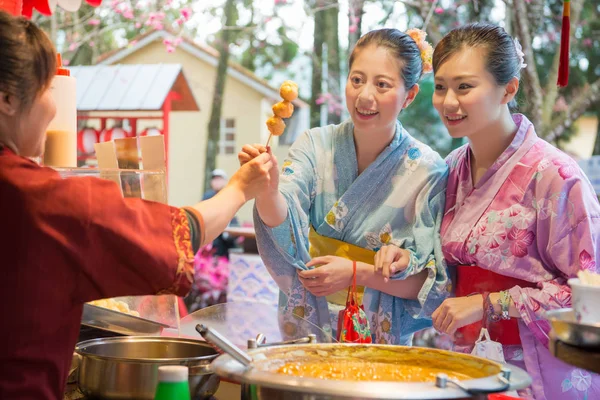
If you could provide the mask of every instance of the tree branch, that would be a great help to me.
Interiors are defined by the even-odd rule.
[[[564,115],[553,122],[546,133],[542,131],[542,137],[550,143],[560,137],[570,125],[589,109],[591,105],[600,100],[600,79],[599,79],[589,86],[576,97]]]
[[[535,127],[540,127],[542,120],[542,112],[543,94],[536,68],[536,64],[532,46],[532,36],[530,32],[527,17],[527,10],[524,0],[514,0],[514,16],[517,33],[523,46],[524,57],[527,65],[524,70],[526,78],[526,86],[528,86],[529,104],[530,116]]]
[[[438,4],[439,0],[434,0],[431,4],[431,6],[423,23],[423,25],[421,29],[424,31],[426,31],[434,11]]]

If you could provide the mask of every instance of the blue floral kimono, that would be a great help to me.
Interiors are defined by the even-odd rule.
[[[310,129],[295,142],[282,166],[279,188],[288,203],[288,217],[279,227],[269,228],[263,223],[255,208],[254,217],[259,251],[266,266],[280,289],[280,313],[301,316],[331,332],[337,321],[337,311],[343,307],[328,303],[325,297],[315,297],[301,285],[296,270],[304,270],[309,259],[309,229],[311,225],[319,235],[339,240],[361,248],[376,251],[384,244],[394,244],[410,251],[411,259],[407,269],[394,275],[390,279],[402,279],[427,269],[428,276],[416,300],[407,300],[365,287],[363,303],[370,323],[374,343],[411,345],[413,333],[431,325],[430,315],[449,294],[450,284],[442,253],[439,233],[444,209],[447,168],[441,157],[428,147],[414,139],[398,122],[393,140],[370,166],[359,175],[354,141],[352,120],[348,120],[342,124]]]

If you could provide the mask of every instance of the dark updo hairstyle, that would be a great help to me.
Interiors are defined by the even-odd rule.
[[[54,47],[46,34],[32,22],[22,17],[14,17],[3,11],[0,11],[0,92],[16,97],[20,102],[20,112],[28,109],[38,95],[48,88],[56,72],[56,55]]]
[[[359,39],[355,45],[349,59],[349,72],[359,49],[367,47],[371,45],[378,47],[383,47],[389,51],[401,64],[401,76],[405,83],[406,90],[412,88],[419,80],[422,74],[423,68],[421,53],[415,41],[408,35],[396,29],[381,29],[368,32]]]
[[[515,43],[511,37],[502,27],[485,23],[472,23],[452,30],[438,43],[434,50],[432,62],[434,73],[453,55],[466,48],[480,48],[484,50],[486,55],[486,68],[494,78],[498,85],[506,85],[513,77],[520,78],[521,65],[522,61],[516,50]],[[514,99],[508,105],[512,107],[517,106]]]

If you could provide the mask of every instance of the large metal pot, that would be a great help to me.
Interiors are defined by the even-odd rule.
[[[184,365],[189,367],[189,383],[192,400],[200,400],[208,398],[215,393],[219,385],[219,378],[212,372],[210,364],[218,354],[208,343],[189,339],[162,337],[137,337],[119,337],[95,339],[78,343],[75,349],[80,358],[78,377],[78,387],[86,397],[113,400],[129,399],[144,400],[153,400],[157,383],[158,367],[164,365]]]
[[[242,384],[242,400],[309,400],[408,399],[421,400],[430,399],[487,398],[486,394],[524,388],[530,385],[531,380],[527,373],[521,369],[470,355],[434,349],[398,346],[338,344],[313,344],[264,347],[247,351],[253,361],[246,367],[227,354],[219,356],[212,364],[214,371],[220,376]],[[299,377],[281,374],[277,372],[278,367],[287,362],[306,359],[308,356],[334,359],[343,353],[360,359],[381,361],[383,356],[392,363],[399,363],[431,366],[443,371],[464,373],[474,378],[458,381],[445,379],[443,374],[438,375],[436,382],[400,382],[333,380]]]

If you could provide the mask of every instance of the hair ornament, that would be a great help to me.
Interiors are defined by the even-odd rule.
[[[423,74],[430,73],[434,70],[432,64],[433,49],[432,45],[428,42],[426,40],[427,33],[421,29],[415,28],[410,29],[405,32],[415,41],[420,51],[422,61],[423,65]]]
[[[520,68],[521,69],[522,69],[528,66],[527,65],[524,61],[524,57],[525,55],[524,53],[521,45],[517,38],[514,38],[513,40],[518,58],[519,58]]]

